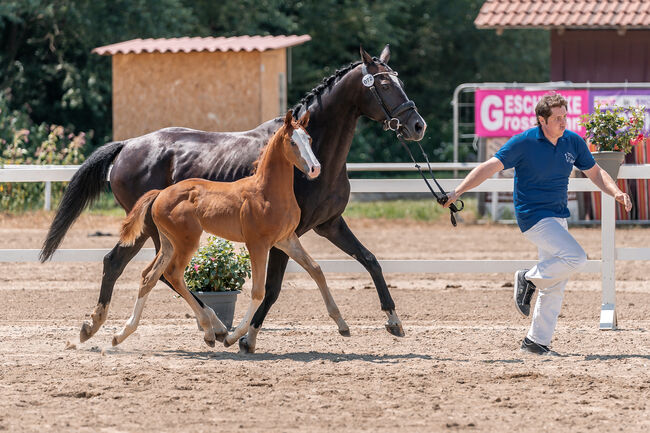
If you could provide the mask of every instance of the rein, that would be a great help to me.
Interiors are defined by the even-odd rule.
[[[433,196],[439,204],[444,205],[448,200],[447,194],[435,178],[427,155],[418,140],[418,145],[426,161],[430,175],[432,179],[440,191],[440,195],[436,193],[418,164],[415,160],[409,147],[398,130],[402,126],[397,116],[411,109],[415,109],[415,102],[408,100],[391,111],[386,105],[376,89],[374,77],[378,75],[392,75],[397,76],[397,72],[392,71],[380,72],[373,75],[368,72],[365,64],[362,64],[362,82],[365,87],[369,88],[384,113],[386,118],[383,122],[384,126],[384,130],[391,130],[395,132],[399,141],[406,150],[408,154]],[[454,202],[449,207],[451,224],[456,228],[457,224],[455,213],[459,212],[464,209],[464,202],[459,199],[455,200],[461,204],[458,208]]]

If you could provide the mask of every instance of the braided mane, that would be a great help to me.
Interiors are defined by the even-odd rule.
[[[341,78],[361,63],[361,61],[357,61],[337,70],[336,70],[334,74],[323,79],[322,82],[310,91],[293,107],[294,118],[299,118],[303,109],[307,109],[312,101],[322,95],[325,91],[329,89]],[[389,66],[377,58],[373,57],[373,60],[377,63],[391,70]]]

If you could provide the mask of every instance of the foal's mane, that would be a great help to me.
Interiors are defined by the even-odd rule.
[[[359,65],[362,61],[355,61],[346,66],[336,70],[335,73],[330,76],[323,79],[322,82],[315,87],[304,96],[293,108],[294,118],[299,118],[304,108],[305,111],[313,100],[321,96],[324,92],[332,87],[336,82],[350,71]],[[389,70],[392,70],[388,65],[377,58],[373,56],[373,61],[385,67]]]
[[[258,158],[253,162],[253,168],[250,175],[254,175],[257,171],[259,166],[259,164],[262,160],[268,148],[271,143],[275,138],[281,128],[285,128],[286,124],[282,124],[278,130],[276,130],[269,140],[260,150]]]

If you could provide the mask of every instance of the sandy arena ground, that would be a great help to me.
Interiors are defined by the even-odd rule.
[[[66,351],[66,341],[78,343],[78,330],[97,302],[102,269],[99,263],[0,264],[0,431],[148,432],[207,431],[314,432],[338,431],[399,432],[457,431],[584,432],[604,431],[647,432],[650,428],[650,287],[644,262],[617,262],[617,302],[620,331],[599,332],[600,282],[596,274],[581,274],[569,284],[552,348],[565,356],[558,358],[541,358],[519,353],[518,346],[529,324],[512,306],[512,276],[503,274],[461,274],[385,275],[407,335],[403,338],[393,337],[384,330],[385,317],[368,274],[327,274],[334,297],[351,329],[351,338],[341,337],[327,314],[314,283],[304,274],[288,274],[280,297],[259,334],[256,355],[239,355],[236,347],[211,349],[205,345],[188,306],[161,283],[152,291],[138,331],[117,348],[110,347],[111,338],[130,315],[143,262],[133,262],[118,282],[106,325],[89,341]],[[381,259],[533,259],[537,253],[514,226],[463,225],[453,230],[447,221],[433,224],[355,220],[349,223],[362,242]],[[0,248],[39,248],[52,215],[38,214],[20,217],[0,216]],[[119,218],[83,216],[67,237],[62,248],[101,248],[115,245]],[[345,257],[328,242],[310,233],[302,241],[316,259]],[[593,259],[600,257],[600,228],[575,228],[571,230]],[[617,246],[648,246],[649,228],[624,228],[617,230]],[[249,285],[238,300],[235,322],[241,318],[249,300]],[[113,236],[88,237],[98,229]]]

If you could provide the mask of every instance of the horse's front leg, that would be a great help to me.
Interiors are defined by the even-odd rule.
[[[240,353],[255,353],[257,336],[262,326],[263,322],[271,307],[275,302],[279,295],[284,275],[288,261],[288,256],[282,251],[276,248],[272,248],[269,252],[264,299],[262,303],[254,315],[250,324],[248,332],[239,341]]]
[[[289,238],[276,244],[276,247],[282,250],[307,271],[312,278],[316,282],[326,306],[329,315],[337,324],[339,333],[344,336],[350,336],[350,331],[348,326],[341,314],[333,298],[325,278],[319,265],[304,249],[295,233],[293,233]]]
[[[382,311],[386,313],[388,320],[385,326],[388,332],[396,336],[403,337],[404,333],[401,322],[395,311],[395,305],[387,286],[380,266],[375,256],[368,250],[363,245],[354,235],[349,228],[342,217],[339,216],[313,229],[319,234],[326,238],[343,251],[351,256],[364,266],[371,276],[375,285],[380,301]]]
[[[235,342],[247,332],[253,316],[263,301],[265,293],[265,281],[267,261],[270,247],[266,245],[255,244],[246,242],[246,246],[249,252],[251,262],[252,280],[251,301],[249,307],[240,323],[231,334],[224,339],[224,344],[227,348]]]

